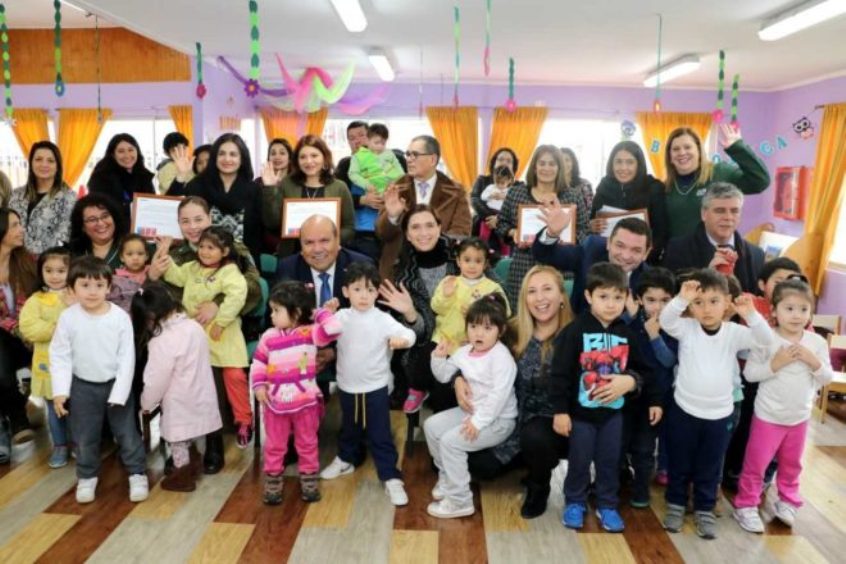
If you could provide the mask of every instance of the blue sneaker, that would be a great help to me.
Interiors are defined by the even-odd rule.
[[[584,504],[580,503],[572,503],[567,505],[566,505],[562,518],[562,522],[565,527],[572,529],[582,529],[584,525],[584,516],[586,512],[586,508]]]
[[[618,511],[614,508],[600,508],[595,512],[600,521],[601,526],[607,531],[614,533],[622,532],[624,529],[624,522]]]

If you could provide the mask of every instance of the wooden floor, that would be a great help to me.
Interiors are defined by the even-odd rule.
[[[149,501],[136,505],[128,501],[126,476],[112,453],[105,457],[95,503],[81,507],[74,502],[74,465],[54,471],[45,466],[49,448],[44,428],[29,451],[17,451],[14,465],[0,467],[0,563],[146,562],[327,562],[397,563],[460,562],[530,563],[553,562],[756,562],[842,562],[846,543],[846,425],[833,416],[823,425],[812,423],[802,482],[806,505],[800,510],[795,530],[769,523],[766,535],[745,534],[730,517],[730,505],[720,502],[719,539],[710,542],[697,538],[689,523],[681,534],[668,534],[659,526],[664,507],[662,489],[654,488],[652,509],[640,510],[622,506],[627,531],[617,535],[602,532],[591,515],[583,532],[568,531],[561,524],[563,465],[555,471],[549,509],[543,517],[526,522],[518,516],[521,500],[520,471],[474,488],[477,513],[471,518],[438,521],[425,513],[434,479],[425,445],[417,442],[413,458],[399,454],[411,504],[396,510],[389,504],[370,461],[349,476],[321,484],[323,501],[311,505],[299,501],[297,478],[287,477],[283,505],[270,508],[261,504],[261,472],[252,449],[240,451],[228,440],[226,469],[219,475],[204,477],[195,493],[179,494],[152,487]],[[331,404],[321,437],[321,462],[326,465],[334,455],[333,440],[340,422],[336,405]],[[159,482],[164,461],[156,451],[148,457],[151,485]],[[405,417],[395,412],[393,422],[398,445],[405,432]]]

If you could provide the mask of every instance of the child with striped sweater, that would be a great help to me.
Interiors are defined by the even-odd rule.
[[[337,300],[331,300],[314,312],[314,292],[301,282],[287,281],[279,284],[274,288],[269,299],[273,327],[263,334],[255,352],[250,373],[256,397],[264,406],[264,421],[266,437],[264,448],[264,465],[265,479],[263,500],[266,505],[278,505],[282,500],[284,460],[291,432],[299,458],[301,496],[304,501],[315,502],[321,500],[318,485],[318,429],[323,410],[323,398],[316,381],[316,355],[318,347],[326,346],[340,335],[340,325],[333,314],[338,305]]]

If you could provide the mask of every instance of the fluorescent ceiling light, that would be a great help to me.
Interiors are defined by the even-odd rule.
[[[88,14],[87,10],[84,9],[79,7],[72,3],[67,0],[60,0],[60,3],[70,8],[74,9],[87,15]]]
[[[661,66],[660,69],[660,80],[662,84],[666,83],[677,78],[695,71],[700,67],[700,61],[698,56],[694,55],[687,55]],[[649,87],[655,87],[658,81],[658,72],[657,70],[649,75],[644,81],[644,86]]]
[[[358,0],[331,0],[332,4],[348,31],[355,33],[364,31],[367,26],[367,20],[361,7]]]
[[[375,69],[381,80],[388,82],[393,81],[395,77],[395,73],[389,60],[384,50],[377,48],[370,50],[368,57],[371,63]]]
[[[846,0],[823,0],[819,1],[807,2],[780,14],[764,23],[758,33],[760,39],[766,41],[774,41],[838,16],[846,12]]]

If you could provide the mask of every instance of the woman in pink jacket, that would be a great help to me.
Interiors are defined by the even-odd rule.
[[[171,447],[174,470],[160,482],[162,489],[187,492],[195,490],[195,481],[201,470],[201,458],[194,444],[195,440],[222,428],[206,335],[201,325],[184,314],[180,305],[165,284],[158,282],[148,282],[134,297],[132,303],[132,315],[139,347],[148,347],[148,361],[143,374],[144,387],[141,399],[142,410],[150,411],[160,404],[162,408],[161,435]]]

